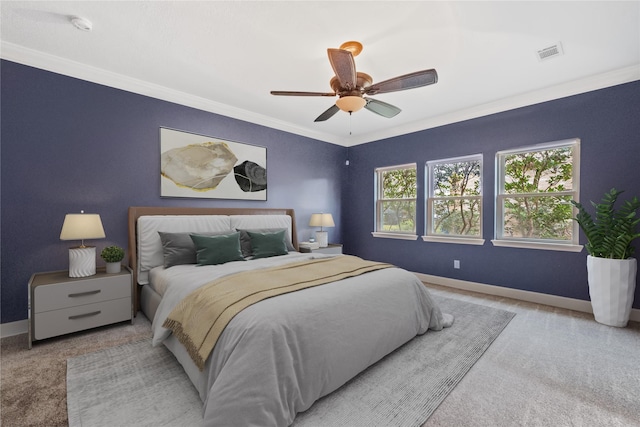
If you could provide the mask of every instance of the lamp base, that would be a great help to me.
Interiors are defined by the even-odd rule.
[[[77,247],[69,249],[69,277],[88,277],[96,274],[96,247]]]
[[[326,247],[328,247],[328,232],[326,231],[316,231],[316,240],[321,248]]]

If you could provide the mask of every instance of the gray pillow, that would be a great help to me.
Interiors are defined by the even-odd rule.
[[[222,264],[233,261],[245,261],[240,249],[239,231],[231,234],[208,236],[192,234],[190,236],[194,243],[196,248],[197,265],[215,265]]]
[[[177,265],[190,264],[197,264],[196,247],[188,232],[180,233],[158,232],[158,233],[162,243],[163,249],[164,267],[167,268]],[[198,233],[199,235],[208,236],[212,236],[230,234],[234,233],[233,229],[228,231]]]
[[[272,233],[281,231],[285,231],[283,240],[286,246],[287,251],[295,251],[295,249],[291,243],[291,239],[287,228],[262,228],[258,229],[236,229],[240,234],[240,241],[242,253],[245,258],[253,257],[253,251],[251,243],[251,238],[247,232],[262,233]]]

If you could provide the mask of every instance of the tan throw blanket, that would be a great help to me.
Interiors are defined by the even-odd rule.
[[[190,294],[175,307],[162,326],[170,329],[185,347],[199,369],[203,371],[205,362],[225,327],[237,313],[249,306],[270,297],[332,282],[376,270],[393,267],[389,264],[369,261],[353,256],[344,255],[336,257],[307,260],[267,269],[243,272],[223,277],[206,284]]]

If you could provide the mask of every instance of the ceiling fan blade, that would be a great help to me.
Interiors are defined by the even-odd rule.
[[[314,122],[326,121],[326,120],[330,118],[337,113],[337,112],[341,110],[334,104],[328,109],[315,119]]]
[[[400,76],[374,84],[365,89],[365,94],[371,95],[392,92],[416,88],[436,83],[438,79],[437,73],[435,69],[429,69],[415,72]]]
[[[367,102],[364,107],[368,110],[387,118],[391,118],[395,116],[401,112],[401,109],[395,106],[375,99],[369,98],[364,98]]]
[[[356,71],[355,62],[352,53],[346,50],[329,48],[327,51],[330,63],[340,83],[342,89],[347,90],[353,90],[356,86]]]
[[[272,91],[270,92],[272,95],[285,96],[336,96],[336,93],[311,92],[289,91]]]

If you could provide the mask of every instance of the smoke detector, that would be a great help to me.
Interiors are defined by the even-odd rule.
[[[564,54],[561,42],[557,42],[557,43],[551,46],[536,51],[539,61],[544,61]]]
[[[92,23],[88,19],[80,17],[75,16],[70,18],[72,24],[78,29],[84,31],[91,31],[92,27]]]

